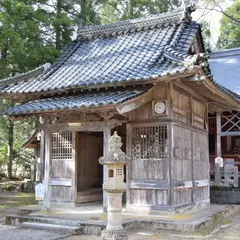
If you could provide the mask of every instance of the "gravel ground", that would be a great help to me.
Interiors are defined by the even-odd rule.
[[[65,238],[69,235],[65,235],[57,233],[45,231],[44,230],[28,229],[18,228],[4,225],[0,225],[0,239],[5,240],[55,240],[63,238]]]
[[[231,218],[231,223],[222,226],[214,232],[207,235],[203,233],[189,234],[182,233],[176,232],[162,231],[157,233],[145,231],[137,231],[129,233],[129,240],[185,240],[183,239],[190,240],[198,240],[202,239],[215,240],[240,240],[240,212],[236,212]],[[96,236],[85,235],[77,236],[71,236],[67,237],[66,235],[42,230],[28,229],[18,228],[10,226],[6,226],[3,222],[0,225],[0,239],[9,240],[53,240],[57,239],[72,240],[100,240],[100,237]]]
[[[156,233],[144,231],[137,231],[129,233],[129,240],[186,240],[199,240],[203,239],[212,240],[240,240],[240,211],[238,211],[230,217],[231,222],[224,225],[217,229],[213,232],[209,234],[202,232],[190,234],[175,232],[163,231]],[[81,235],[83,236],[73,236],[65,238],[63,239],[66,240],[100,240],[100,238],[101,237]]]
[[[7,195],[0,193],[0,240],[55,240],[59,239],[68,240],[100,240],[100,237],[87,235],[75,236],[68,236],[64,234],[42,230],[30,229],[19,228],[5,225],[5,215],[10,214],[16,213],[17,209],[13,206],[15,205],[8,201],[13,199],[14,194]],[[145,231],[141,231],[141,230],[129,233],[129,240],[193,240],[198,240],[202,239],[215,240],[240,240],[240,215],[239,206],[237,206],[235,212],[230,218],[231,222],[224,225],[210,234],[206,235],[206,232],[201,232],[193,234],[189,234],[176,232],[162,231],[157,233]],[[23,201],[26,203],[26,200]]]

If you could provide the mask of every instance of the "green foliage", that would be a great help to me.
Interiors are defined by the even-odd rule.
[[[22,148],[22,144],[27,141],[30,136],[33,132],[38,122],[37,120],[33,118],[33,119],[24,120],[23,122],[18,121],[14,122],[14,133],[13,137],[14,141],[13,152],[13,163],[15,167],[14,170],[16,171],[16,166],[22,166],[29,174],[30,168],[30,162],[34,159],[34,155],[33,151],[24,151]],[[9,119],[5,117],[1,117],[0,120],[0,166],[2,165],[6,165],[8,161],[8,156],[7,158],[8,150],[8,140],[9,136],[8,136],[10,124],[9,126]],[[4,101],[3,108],[3,109],[7,109],[12,104],[8,101]]]
[[[212,47],[211,45],[210,38],[211,40],[210,24],[206,21],[202,21],[201,26],[203,39],[205,48],[207,52],[211,52]]]
[[[125,1],[109,0],[104,3],[102,8],[100,12],[100,16],[102,21],[102,23],[109,23],[113,22],[117,20],[122,20],[131,19],[152,14],[155,14],[169,11],[174,9],[180,6],[181,1],[177,0],[165,0],[161,1],[153,0],[129,0]]]
[[[46,44],[43,39],[41,26],[43,17],[41,11],[40,13],[31,5],[31,1],[25,0],[20,1],[16,0],[4,0],[0,2],[0,48],[1,52],[0,65],[0,76],[1,78],[31,69],[49,60],[53,61],[56,57],[58,53],[57,52],[52,44]],[[44,52],[47,54],[39,54],[39,52]],[[51,54],[52,58],[46,57]]]
[[[223,17],[221,21],[220,36],[218,41],[218,45],[219,49],[223,49],[240,47],[240,0],[236,0],[236,1],[231,7],[227,9],[225,13],[226,13]]]
[[[0,78],[12,76],[33,69],[46,62],[53,62],[59,56],[60,50],[70,42],[75,29],[78,24],[80,18],[86,24],[94,24],[100,22],[99,18],[96,13],[96,6],[103,1],[97,0],[70,0],[66,1],[58,0],[54,1],[42,0],[0,0]],[[8,165],[9,172],[12,172],[12,165],[24,165],[25,169],[29,171],[30,163],[34,156],[32,151],[23,151],[21,148],[22,144],[29,138],[31,133],[36,129],[36,120],[25,120],[21,122],[12,122],[8,118],[0,117],[0,165]],[[12,102],[8,101],[4,101],[4,109],[14,106]],[[12,174],[8,173],[9,177]]]
[[[164,0],[162,1],[154,0],[70,0],[66,1],[60,0],[51,1],[47,0],[0,0],[0,78],[12,76],[35,68],[44,63],[48,62],[52,63],[58,57],[61,50],[64,47],[70,42],[77,28],[86,25],[105,23],[109,23],[118,20],[130,19],[171,10],[179,6],[181,1],[177,0]],[[24,165],[25,169],[29,170],[30,162],[33,158],[33,152],[29,151],[23,151],[21,148],[22,144],[29,138],[31,133],[35,130],[37,123],[37,119],[25,120],[21,122],[12,122],[8,118],[0,117],[0,166],[8,163],[8,168],[13,159],[13,164],[17,164]],[[9,101],[4,101],[4,108],[13,107],[13,103]],[[11,140],[13,137],[13,144]]]

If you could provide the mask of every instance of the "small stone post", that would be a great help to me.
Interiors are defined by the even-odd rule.
[[[106,156],[100,158],[99,160],[100,164],[107,166],[107,179],[103,186],[103,190],[107,191],[108,197],[108,216],[107,227],[102,231],[101,238],[103,240],[127,240],[128,238],[127,231],[123,230],[122,221],[122,196],[124,191],[126,191],[126,184],[124,181],[124,167],[128,162],[128,158],[125,153],[121,151],[122,142],[121,141],[121,137],[117,135],[116,130],[110,138],[110,149]]]
[[[221,184],[221,178],[220,167],[223,167],[223,158],[219,157],[215,158],[215,186],[220,186]]]

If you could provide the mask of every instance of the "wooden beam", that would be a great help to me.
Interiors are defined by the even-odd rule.
[[[117,107],[116,108],[119,114],[124,114],[133,110],[145,104],[151,100],[152,98],[152,92],[153,88],[147,91],[147,92],[140,96],[130,100],[124,103],[117,105]]]
[[[44,133],[45,139],[45,163],[44,186],[44,195],[43,206],[43,210],[48,211],[50,210],[51,191],[51,132],[46,126],[44,129],[45,135]]]
[[[70,179],[61,179],[57,178],[57,179],[52,178],[51,181],[51,186],[66,186],[71,187],[72,185],[72,179],[68,178]]]
[[[55,132],[70,131],[82,132],[83,131],[100,132],[104,131],[105,127],[105,121],[91,121],[89,122],[84,122],[66,123],[62,123],[44,124],[47,126],[53,131]],[[114,128],[118,126],[121,126],[124,121],[122,121],[115,119],[111,119],[107,121],[110,129]]]
[[[240,131],[236,131],[232,132],[222,132],[221,131],[220,136],[240,136]]]
[[[217,157],[221,157],[222,153],[221,155],[221,134],[220,136],[221,132],[221,113],[218,112],[216,115],[216,119],[217,131]]]
[[[239,111],[240,109],[239,103],[235,100],[225,93],[223,92],[214,85],[208,78],[207,76],[205,79],[205,81],[203,81],[203,84],[215,94],[219,96],[219,97],[223,99],[224,102],[228,101],[232,105],[234,109]],[[203,75],[205,75],[204,72]],[[201,71],[203,71],[202,69]]]

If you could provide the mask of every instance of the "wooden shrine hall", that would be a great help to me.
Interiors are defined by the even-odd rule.
[[[90,26],[79,30],[77,39],[70,43],[57,61],[51,65],[47,64],[27,73],[1,80],[0,85],[0,97],[20,103],[4,112],[12,119],[19,120],[28,117],[39,117],[41,126],[40,155],[41,179],[45,186],[44,207],[49,208],[51,203],[77,204],[83,202],[98,201],[103,198],[102,183],[107,173],[97,160],[107,153],[109,148],[109,137],[116,130],[123,140],[123,150],[131,160],[131,164],[126,167],[126,210],[133,212],[145,211],[149,212],[159,210],[174,211],[175,209],[209,202],[209,164],[208,141],[208,113],[217,113],[222,106],[230,110],[239,110],[239,98],[230,91],[213,81],[206,56],[199,24],[191,20],[191,7],[185,10],[150,16],[149,17],[123,21],[108,25]]]

